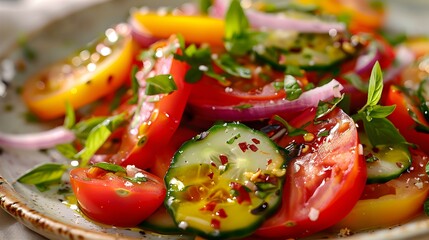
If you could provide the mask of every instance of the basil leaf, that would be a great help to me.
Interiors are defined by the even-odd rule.
[[[385,118],[373,118],[371,121],[363,120],[364,126],[365,131],[373,147],[374,146],[394,144],[407,143],[403,136],[399,133],[398,129],[388,120]]]
[[[358,75],[354,73],[349,73],[344,75],[344,79],[349,83],[353,85],[356,89],[362,92],[367,93],[369,88],[368,83],[364,82],[359,75]]]
[[[423,206],[424,212],[426,216],[429,216],[429,198],[427,199],[426,199]]]
[[[237,0],[232,0],[228,9],[225,16],[225,37],[226,39],[230,39],[234,37],[234,36],[238,36],[243,34],[245,30],[249,28],[249,23],[239,1]]]
[[[382,72],[379,64],[378,61],[374,64],[374,66],[371,73],[368,90],[368,97],[367,102],[365,106],[372,106],[377,105],[381,97],[383,88],[383,81]]]
[[[420,110],[425,118],[426,121],[429,122],[429,107],[426,100],[425,95],[426,94],[424,86],[425,86],[429,83],[428,79],[426,79],[422,81],[421,82],[419,85],[419,89],[418,87],[416,94],[420,102],[419,106]]]
[[[65,117],[63,126],[68,129],[70,129],[75,125],[76,121],[75,113],[73,107],[69,101],[66,101],[65,106]]]
[[[372,107],[371,108],[370,114],[369,114],[371,118],[385,118],[390,115],[394,111],[396,106],[394,105],[388,106],[384,106],[376,105]]]
[[[87,165],[89,160],[104,143],[112,133],[107,126],[101,126],[92,130],[85,143],[85,148],[84,148],[74,157],[82,159],[81,160],[80,166],[85,166]]]
[[[303,76],[303,72],[301,70],[299,66],[289,65],[287,65],[285,70],[285,74],[288,75],[297,76],[299,77]]]
[[[78,122],[72,129],[78,139],[83,140],[87,139],[90,132],[93,128],[101,123],[107,119],[107,117],[95,117],[82,121]]]
[[[17,179],[18,182],[26,184],[32,184],[39,188],[38,189],[42,191],[47,190],[47,186],[56,183],[60,183],[63,175],[68,168],[65,164],[49,163],[45,163],[47,164],[40,165],[29,171]]]
[[[289,124],[286,120],[281,117],[277,115],[276,115],[272,118],[275,120],[279,122],[285,127],[287,131],[287,135],[292,136],[297,136],[306,134],[308,132],[304,129],[300,128],[295,128]]]
[[[199,81],[202,77],[204,73],[199,69],[195,67],[191,67],[186,73],[185,76],[186,82],[191,83],[195,83]]]
[[[199,0],[199,8],[200,12],[204,14],[208,14],[209,13],[209,9],[212,5],[212,1],[210,0]]]
[[[96,152],[105,142],[114,130],[118,128],[125,120],[124,115],[120,114],[106,118],[100,123],[94,126],[90,131],[86,139],[84,144],[84,148],[73,157],[76,159],[81,159],[80,166],[86,166],[89,160]]]
[[[77,150],[72,144],[68,143],[66,144],[62,144],[56,145],[56,150],[61,153],[61,154],[67,158],[71,159],[75,159],[74,158],[78,152]]]
[[[176,90],[177,90],[177,87],[171,74],[161,74],[146,79],[146,86],[145,93],[150,96],[152,95],[163,94],[167,94],[171,93]]]
[[[131,89],[133,94],[131,99],[127,102],[130,104],[136,104],[138,101],[138,91],[140,86],[137,79],[136,75],[138,71],[138,67],[135,65],[134,65],[131,70]]]
[[[299,98],[302,93],[302,90],[296,78],[291,75],[286,75],[284,79],[284,89],[286,93],[286,99],[289,100],[294,100]]]
[[[321,118],[325,116],[329,113],[343,100],[344,96],[344,94],[341,94],[343,95],[339,98],[335,98],[330,101],[319,101],[316,111],[315,122]]]
[[[233,76],[249,79],[251,78],[251,70],[238,64],[229,54],[222,54],[219,58],[213,59],[217,66],[218,66],[223,70],[229,74]]]
[[[100,168],[107,171],[115,173],[118,172],[126,172],[126,169],[123,167],[118,165],[105,162],[99,162],[95,164],[92,166]]]

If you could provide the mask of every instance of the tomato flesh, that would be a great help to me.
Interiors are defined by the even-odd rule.
[[[134,165],[142,169],[146,169],[152,167],[155,162],[157,152],[166,144],[167,144],[179,125],[182,117],[191,88],[191,85],[185,82],[184,77],[189,65],[175,59],[170,55],[158,59],[153,71],[155,75],[162,74],[171,74],[175,82],[178,89],[169,94],[161,94],[160,100],[153,102],[148,98],[141,106],[140,113],[136,114],[128,127],[128,131],[123,137],[121,146],[117,154],[113,155],[110,161],[116,164],[125,166],[128,165]]]
[[[291,143],[304,144],[300,155],[289,162],[287,170],[285,186],[283,190],[282,207],[273,217],[269,218],[257,232],[257,235],[267,237],[283,237],[294,238],[303,237],[327,228],[333,225],[347,215],[359,198],[365,185],[366,179],[366,168],[363,156],[359,154],[358,148],[359,142],[356,128],[352,119],[339,109],[335,109],[319,124],[312,123],[305,128],[309,133],[303,136],[290,137],[286,136],[279,141],[279,145],[285,147]],[[289,123],[293,126],[300,127],[314,119],[315,113],[314,108],[306,111]]]
[[[90,218],[98,222],[105,224],[122,227],[130,227],[135,226],[152,214],[162,203],[166,194],[166,189],[161,179],[150,173],[143,171],[140,172],[146,177],[147,181],[135,183],[128,180],[122,176],[102,170],[98,171],[89,170],[94,168],[76,168],[70,171],[70,181],[81,211]]]
[[[385,105],[396,105],[394,112],[387,118],[397,127],[400,132],[405,138],[409,142],[417,144],[421,149],[427,153],[429,153],[429,133],[420,132],[415,129],[416,124],[409,114],[409,110],[413,112],[422,124],[429,126],[420,110],[414,105],[409,97],[396,86],[391,86],[387,95]]]
[[[423,203],[427,198],[429,191],[429,178],[425,171],[425,167],[429,159],[426,154],[419,150],[411,149],[412,159],[412,164],[408,171],[404,173],[399,177],[382,184],[372,184],[366,185],[363,194],[351,212],[342,220],[334,226],[334,229],[348,228],[353,231],[360,231],[377,228],[386,227],[390,227],[407,221],[415,217],[423,211]]]

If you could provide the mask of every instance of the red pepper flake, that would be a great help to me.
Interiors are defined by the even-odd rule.
[[[218,219],[214,219],[214,217],[211,221],[211,227],[215,229],[220,229],[220,221]]]
[[[250,144],[249,147],[249,149],[253,151],[254,152],[255,152],[259,149],[258,148],[256,145],[252,144]]]
[[[234,192],[234,196],[238,203],[241,204],[245,202],[249,203],[249,204],[251,203],[251,199],[249,193],[243,185],[239,183],[235,182],[231,182],[230,185],[231,188]]]
[[[272,164],[273,160],[271,159],[269,159],[267,163],[267,165],[268,165]]]
[[[212,172],[207,175],[210,179],[213,179],[214,173]]]
[[[226,218],[227,216],[227,215],[224,209],[222,208],[218,210],[215,214],[221,218]]]
[[[255,138],[253,138],[252,141],[253,142],[256,144],[260,144],[260,140],[259,140]]]
[[[219,158],[223,166],[224,165],[227,163],[228,163],[228,157],[226,156],[221,154],[220,156],[219,154]]]
[[[111,85],[110,84],[112,83],[113,79],[113,75],[109,75],[107,79],[107,84]]]
[[[213,162],[211,162],[211,166],[216,167],[217,167],[215,163]]]
[[[204,205],[204,207],[199,210],[204,211],[206,211],[213,212],[217,204],[216,202],[212,201]]]
[[[247,148],[248,150],[248,144],[246,142],[242,142],[238,144],[238,145],[242,151],[242,152],[246,152]]]

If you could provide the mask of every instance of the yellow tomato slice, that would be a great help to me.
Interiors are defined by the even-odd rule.
[[[373,7],[366,1],[344,0],[297,0],[299,3],[316,5],[320,7],[326,13],[335,15],[340,16],[344,15],[350,18],[350,29],[357,32],[362,31],[371,31],[379,28],[382,26],[384,19],[384,11],[381,9],[377,9]]]
[[[383,184],[374,184],[368,185],[361,198],[349,214],[341,221],[335,225],[334,229],[342,229],[347,228],[353,231],[359,231],[385,227],[389,227],[403,223],[423,212],[423,204],[427,197],[429,192],[429,178],[425,171],[425,167],[428,160],[427,155],[420,151],[412,150],[413,162],[408,172],[404,173],[398,178]],[[369,196],[369,192],[375,196]]]
[[[105,36],[95,42],[85,49],[61,61],[55,63],[43,69],[38,73],[26,81],[23,87],[23,99],[30,110],[40,118],[46,120],[52,119],[63,116],[65,112],[65,102],[70,102],[74,109],[78,108],[94,101],[116,90],[128,78],[133,58],[133,43],[130,36],[128,27],[124,25],[118,25],[115,29],[111,28],[107,30]]]
[[[145,13],[136,11],[131,16],[143,29],[145,31],[158,38],[167,38],[174,34],[181,34],[184,38],[186,42],[199,44],[206,43],[216,46],[223,46],[223,42],[225,23],[223,20],[206,16],[169,15],[161,15],[154,13]]]

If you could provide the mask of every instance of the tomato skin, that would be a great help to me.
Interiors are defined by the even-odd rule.
[[[350,213],[332,228],[335,229],[347,228],[353,231],[359,231],[384,227],[389,227],[406,222],[419,214],[423,213],[423,204],[429,193],[429,178],[425,171],[425,167],[429,159],[425,153],[419,150],[410,149],[412,156],[412,167],[399,177],[383,184],[370,184],[366,186],[361,198]]]
[[[139,183],[132,183],[124,178],[112,173],[100,172],[90,172],[89,168],[76,168],[70,171],[70,180],[73,191],[76,197],[81,211],[90,218],[100,223],[122,227],[130,227],[135,226],[141,222],[154,212],[162,203],[166,194],[166,190],[162,180],[154,175],[144,171],[141,172],[147,177],[148,181]]]
[[[22,96],[24,101],[30,110],[42,120],[49,120],[63,116],[65,112],[65,105],[67,101],[76,109],[94,101],[113,92],[128,79],[133,57],[134,45],[129,35],[122,36],[110,55],[96,64],[96,70],[92,72],[85,69],[88,67],[82,63],[77,67],[71,63],[72,59],[67,59],[49,66],[33,76],[24,83]],[[67,71],[63,69],[72,69]]]
[[[191,90],[191,85],[185,82],[184,78],[189,65],[173,58],[173,56],[160,58],[155,67],[155,72],[166,74],[162,71],[168,71],[173,77],[178,89],[171,93],[163,96],[157,103],[149,103],[142,106],[140,116],[135,116],[139,122],[137,126],[129,125],[127,133],[123,136],[121,147],[117,154],[111,157],[110,162],[123,166],[130,165],[134,165],[142,169],[146,169],[152,167],[156,160],[156,154],[163,146],[167,144],[179,125],[186,105],[187,100]],[[144,138],[143,143],[139,143],[140,138]]]
[[[427,133],[420,132],[415,129],[416,124],[407,111],[410,111],[414,112],[421,123],[429,126],[420,110],[412,103],[411,99],[396,86],[391,86],[388,93],[385,101],[385,105],[396,105],[394,112],[387,118],[397,127],[400,132],[405,138],[409,142],[417,144],[422,150],[429,154],[429,134]]]
[[[272,217],[267,220],[261,228],[257,231],[257,235],[267,237],[278,237],[297,238],[304,237],[329,227],[333,225],[347,215],[359,198],[365,185],[366,179],[366,168],[363,156],[359,154],[358,148],[359,142],[356,128],[352,119],[339,109],[336,109],[328,115],[328,122],[308,125],[305,129],[316,136],[325,129],[332,129],[328,137],[317,137],[311,141],[307,152],[291,160],[288,165],[281,209]],[[289,123],[293,126],[298,128],[315,117],[315,108],[306,111]],[[302,136],[292,137],[285,136],[278,144],[283,147],[292,142],[299,143],[305,143]]]
[[[169,166],[170,166],[171,160],[175,153],[184,142],[190,139],[200,133],[189,128],[180,126],[176,131],[167,145],[163,147],[162,151],[158,152],[156,156],[156,164],[150,169],[152,173],[161,178],[163,178],[168,170]]]

